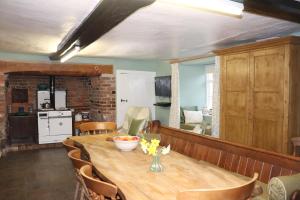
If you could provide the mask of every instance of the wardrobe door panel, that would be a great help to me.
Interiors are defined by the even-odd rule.
[[[254,88],[255,90],[264,91],[277,91],[282,89],[282,82],[276,80],[280,80],[283,73],[283,69],[284,61],[283,56],[279,54],[281,54],[281,50],[279,49],[276,51],[275,49],[274,51],[266,50],[262,52],[254,53]]]
[[[252,52],[250,56],[250,65],[252,69],[253,75],[253,141],[252,139],[253,146],[259,147],[279,152],[282,152],[283,132],[283,119],[284,97],[283,98],[284,86],[283,82],[284,76],[284,48],[276,47]]]
[[[277,152],[281,152],[282,150],[283,145],[282,132],[282,120],[276,120],[278,121],[267,119],[255,118],[254,120],[253,135],[254,135],[253,140],[254,146],[257,147]]]
[[[248,115],[249,95],[249,53],[243,53],[223,57],[222,76],[222,82],[221,89],[222,87],[221,104],[221,114],[222,118],[221,123],[221,138],[222,138],[228,141],[240,143],[244,144],[248,144],[249,138],[249,119]]]
[[[244,92],[248,90],[248,79],[249,74],[248,59],[248,54],[244,55],[243,53],[242,55],[228,56],[225,62],[226,62],[226,91],[244,91]]]
[[[226,98],[226,115],[234,116],[238,116],[242,117],[247,115],[247,94],[244,92],[231,92],[227,91]]]
[[[248,136],[249,132],[248,127],[248,119],[241,117],[231,116],[227,115],[225,118],[226,122],[225,130],[226,134],[224,139],[227,141],[229,141],[242,144],[248,144]]]
[[[253,103],[254,103],[253,107],[254,111],[254,115],[257,116],[262,115],[261,117],[265,116],[268,118],[272,118],[277,119],[281,117],[282,115],[283,110],[282,97],[278,92],[254,92],[253,99]]]

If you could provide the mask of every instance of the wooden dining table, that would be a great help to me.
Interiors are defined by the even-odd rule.
[[[112,141],[107,141],[107,138],[110,138],[116,134],[107,134],[103,135],[75,136],[70,138],[78,143],[80,143],[89,154],[91,161],[95,168],[111,182],[117,186],[122,196],[129,200],[176,200],[176,196],[178,192],[190,189],[220,188],[237,186],[246,183],[250,178],[232,173],[206,162],[193,159],[173,151],[166,155],[161,157],[161,162],[164,167],[164,172],[151,172],[149,168],[152,160],[151,156],[144,154],[139,146],[135,150],[128,152],[123,152],[117,149]]]

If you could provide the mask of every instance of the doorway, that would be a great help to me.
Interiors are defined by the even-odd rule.
[[[153,104],[155,103],[155,80],[156,72],[141,71],[121,70],[116,70],[116,83],[117,115],[116,113],[117,119],[117,126],[121,126],[124,120],[126,111],[129,107],[134,106],[149,107],[151,111],[152,115],[152,119],[155,119],[155,108]]]

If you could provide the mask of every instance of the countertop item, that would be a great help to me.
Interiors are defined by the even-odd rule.
[[[44,91],[49,89],[49,85],[48,84],[40,83],[42,84],[38,84],[38,90],[40,90]]]
[[[30,114],[27,112],[16,112],[18,113],[13,113],[10,115],[15,116],[27,116]]]
[[[82,114],[82,120],[89,120],[90,119],[90,115],[89,112],[85,111],[80,113]]]
[[[117,148],[122,151],[131,151],[135,149],[138,145],[139,141],[139,137],[135,136],[117,136],[112,138],[114,139],[113,140]]]
[[[83,121],[82,120],[82,115],[79,113],[78,112],[75,116],[75,122]]]

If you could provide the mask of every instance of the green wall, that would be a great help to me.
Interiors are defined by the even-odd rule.
[[[181,106],[197,106],[200,108],[206,106],[206,74],[205,65],[180,65],[180,102]]]
[[[161,62],[156,60],[142,60],[130,59],[108,58],[86,57],[81,57],[77,56],[72,58],[65,63],[75,63],[96,64],[111,64],[114,66],[114,70],[120,69],[127,70],[153,71],[157,72],[160,71]],[[48,57],[44,55],[27,54],[15,53],[0,52],[0,60],[17,61],[39,62],[51,62]],[[57,60],[56,62],[52,62],[53,63],[57,63]],[[162,71],[164,70],[163,68]]]

